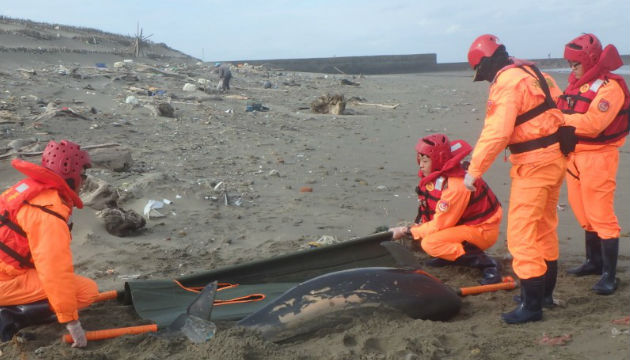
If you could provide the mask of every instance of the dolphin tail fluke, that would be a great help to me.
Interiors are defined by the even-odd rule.
[[[415,257],[409,250],[399,243],[394,241],[385,241],[380,243],[381,246],[385,247],[395,260],[399,266],[409,268],[420,268],[420,263]]]

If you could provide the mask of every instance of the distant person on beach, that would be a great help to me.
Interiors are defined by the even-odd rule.
[[[478,189],[473,193],[467,190],[463,183],[465,171],[461,164],[462,159],[472,151],[471,146],[462,140],[450,141],[445,134],[434,134],[419,139],[416,148],[420,181],[416,189],[419,201],[418,213],[414,225],[407,227],[395,227],[390,229],[395,240],[408,235],[418,242],[425,252],[434,258],[428,261],[427,265],[437,267],[452,265],[466,266],[480,269],[483,274],[480,284],[489,284],[501,282],[499,264],[483,251],[496,244],[502,215],[502,208],[497,198],[482,178],[474,182]]]
[[[568,86],[560,97],[557,104],[564,114],[565,124],[574,127],[577,140],[575,151],[570,157],[566,176],[569,202],[577,220],[585,231],[586,260],[583,264],[567,271],[577,276],[592,275],[601,275],[600,280],[591,288],[595,293],[605,295],[611,294],[617,289],[616,268],[619,243],[620,227],[614,208],[614,197],[619,157],[619,147],[623,146],[628,132],[628,112],[630,101],[630,93],[622,76],[610,73],[624,64],[617,50],[613,45],[608,45],[603,49],[599,40],[594,34],[582,34],[565,45],[564,56],[568,61],[572,71],[569,77]]]
[[[512,311],[501,315],[505,323],[514,324],[542,320],[542,306],[553,306],[552,292],[555,288],[559,250],[557,231],[557,204],[566,169],[566,159],[562,153],[571,151],[563,141],[562,150],[558,138],[570,137],[570,129],[559,130],[564,121],[562,114],[555,106],[555,101],[561,93],[553,78],[540,72],[533,63],[509,57],[505,47],[496,36],[487,34],[474,39],[468,53],[469,64],[475,70],[474,81],[487,81],[491,83],[486,108],[484,126],[473,152],[471,162],[464,179],[465,186],[471,191],[478,191],[476,181],[488,170],[498,155],[509,147],[512,166],[510,173],[512,179],[509,203],[507,230],[507,244],[512,257],[513,270],[520,280],[521,295],[518,299],[519,305]]]
[[[230,82],[232,75],[229,66],[219,63],[215,63],[215,70],[219,77],[219,81],[217,86],[217,90],[224,92],[228,91],[230,88]]]
[[[26,177],[2,193],[0,197],[0,326],[2,341],[8,341],[21,327],[56,320],[65,325],[73,339],[73,347],[84,347],[87,343],[86,335],[79,321],[78,309],[89,306],[98,294],[98,286],[93,280],[74,274],[71,247],[71,218],[73,207],[82,208],[83,204],[78,194],[85,177],[85,169],[91,166],[90,156],[76,144],[66,140],[57,143],[51,139],[43,153],[40,165],[17,159],[13,160],[12,165]]]

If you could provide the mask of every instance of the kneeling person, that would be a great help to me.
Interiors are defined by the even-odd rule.
[[[497,283],[501,281],[498,263],[483,252],[494,245],[498,237],[500,224],[502,217],[502,209],[497,197],[480,177],[475,183],[477,190],[472,193],[466,189],[463,182],[465,171],[460,161],[472,151],[471,146],[462,140],[449,141],[445,134],[433,134],[420,139],[416,146],[420,182],[416,189],[419,199],[419,211],[414,225],[407,227],[399,227],[391,228],[395,240],[411,234],[413,239],[419,241],[423,250],[433,258],[427,264],[431,266],[462,265],[481,269],[483,273],[481,284]]]

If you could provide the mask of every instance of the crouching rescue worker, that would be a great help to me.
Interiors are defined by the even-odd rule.
[[[445,134],[433,134],[419,139],[416,147],[420,181],[417,190],[419,201],[419,209],[415,224],[409,227],[395,227],[390,229],[394,239],[399,239],[408,234],[418,241],[425,252],[434,258],[428,261],[429,266],[461,265],[481,269],[483,276],[480,284],[489,284],[502,282],[498,263],[483,252],[497,242],[502,214],[502,208],[496,196],[481,178],[476,181],[477,191],[472,193],[467,190],[463,183],[465,171],[460,162],[472,151],[471,146],[462,140],[449,141]]]
[[[564,57],[568,60],[572,70],[567,88],[558,101],[558,107],[563,111],[566,124],[575,127],[578,141],[574,152],[569,159],[566,178],[569,202],[578,222],[585,231],[586,261],[581,265],[567,271],[577,276],[592,275],[601,275],[600,280],[591,288],[598,294],[609,295],[617,289],[616,268],[619,243],[620,226],[614,210],[614,195],[616,187],[616,177],[619,159],[619,147],[623,146],[628,133],[630,94],[625,81],[621,76],[610,72],[624,65],[614,45],[607,45],[603,50],[599,40],[594,34],[584,34],[574,39],[565,46]]]
[[[72,347],[82,347],[87,345],[86,335],[79,321],[78,310],[91,304],[98,294],[97,284],[93,280],[74,274],[71,249],[70,219],[73,207],[82,208],[83,204],[78,194],[84,178],[84,170],[91,166],[90,156],[76,144],[63,139],[60,143],[51,140],[43,152],[41,166],[18,159],[13,160],[12,165],[27,177],[0,194],[0,329],[3,342],[9,340],[19,329],[26,326],[55,320],[65,324],[74,341]]]
[[[510,312],[502,314],[502,318],[506,323],[513,324],[542,320],[542,305],[553,306],[553,291],[556,284],[559,249],[557,230],[557,204],[566,169],[566,155],[571,152],[572,129],[563,125],[563,114],[556,108],[555,101],[561,92],[553,79],[536,68],[533,63],[509,57],[505,47],[494,35],[486,34],[475,39],[468,52],[468,60],[471,67],[476,70],[474,81],[487,81],[491,83],[483,129],[475,147],[464,181],[465,186],[472,191],[477,191],[475,183],[490,167],[499,154],[509,147],[512,166],[510,171],[511,185],[507,223],[507,245],[513,258],[512,265],[514,271],[520,280],[521,294],[518,307]]]

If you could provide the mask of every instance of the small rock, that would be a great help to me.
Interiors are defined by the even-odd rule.
[[[194,84],[190,83],[186,83],[183,87],[182,90],[188,92],[192,92],[196,90],[197,88],[198,87]]]
[[[160,116],[173,118],[174,116],[174,111],[173,107],[169,104],[167,103],[160,103],[158,106],[158,112]]]
[[[134,96],[127,96],[125,103],[133,105],[138,105],[139,103],[138,99]]]

